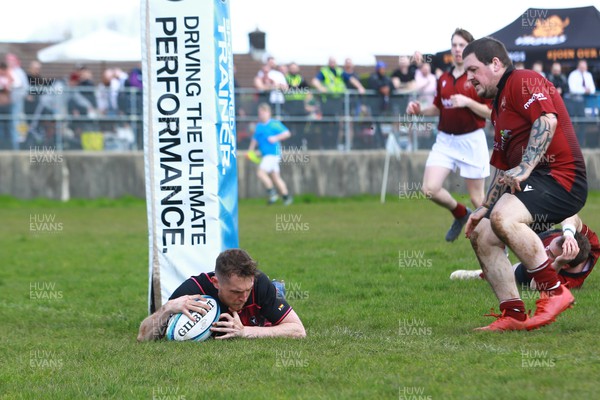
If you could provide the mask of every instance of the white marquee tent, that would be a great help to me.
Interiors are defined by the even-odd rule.
[[[68,40],[45,48],[41,50],[37,54],[39,61],[47,63],[58,62],[86,63],[99,62],[118,62],[141,61],[141,43],[139,39],[124,35],[115,31],[106,29],[102,29],[88,35]]]

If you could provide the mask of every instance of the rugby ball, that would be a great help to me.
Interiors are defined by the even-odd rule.
[[[204,317],[198,312],[192,311],[191,313],[194,319],[190,320],[185,314],[181,313],[172,315],[167,326],[166,336],[167,340],[178,341],[185,341],[189,340],[196,341],[204,341],[211,337],[212,333],[210,330],[212,323],[218,320],[220,315],[220,308],[218,303],[212,296],[203,296],[211,308]]]

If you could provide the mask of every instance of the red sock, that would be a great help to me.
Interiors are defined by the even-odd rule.
[[[459,219],[463,217],[467,214],[467,210],[465,206],[463,204],[459,203],[457,203],[457,205],[454,210],[451,211],[451,212],[455,219]]]
[[[537,288],[541,291],[544,290],[546,291],[558,289],[560,286],[560,282],[557,273],[551,265],[550,259],[548,259],[538,267],[532,270],[527,271],[531,277],[535,280]]]
[[[527,316],[525,312],[525,307],[524,302],[520,299],[512,299],[501,302],[499,307],[501,312],[506,311],[506,315],[511,317],[520,321],[524,321]]]

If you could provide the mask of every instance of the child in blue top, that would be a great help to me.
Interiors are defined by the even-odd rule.
[[[262,159],[257,172],[257,176],[264,186],[267,192],[268,198],[268,204],[274,204],[278,199],[277,191],[281,194],[285,206],[291,204],[293,200],[288,191],[287,186],[281,177],[279,164],[281,159],[281,147],[280,142],[289,138],[291,134],[288,128],[280,121],[271,118],[271,107],[265,103],[261,103],[258,107],[258,115],[259,121],[256,126],[255,132],[249,146],[249,152],[254,151],[257,147],[262,155]]]

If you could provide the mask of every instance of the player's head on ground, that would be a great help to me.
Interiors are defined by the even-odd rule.
[[[456,28],[451,37],[451,52],[455,65],[463,65],[463,59],[462,55],[465,47],[475,39],[472,34],[466,30],[461,28]]]
[[[591,250],[591,246],[587,238],[579,232],[576,232],[575,239],[579,248],[579,251],[575,258],[568,260],[568,263],[562,268],[565,269],[576,267],[583,262],[585,262],[589,256]],[[562,247],[565,240],[565,236],[556,236],[545,249],[549,257],[553,260],[561,256],[563,252]]]
[[[241,249],[230,249],[222,252],[217,258],[215,268],[215,274],[212,279],[214,285],[217,289],[219,298],[221,302],[232,310],[238,311],[242,309],[248,298],[254,285],[254,280],[257,273],[257,262],[245,251]]]
[[[489,37],[485,37],[473,41],[465,47],[462,54],[464,65],[468,75],[468,80],[472,83],[480,97],[487,98],[494,98],[498,90],[497,86],[502,76],[506,70],[512,66],[512,62],[503,43],[494,38]]]

